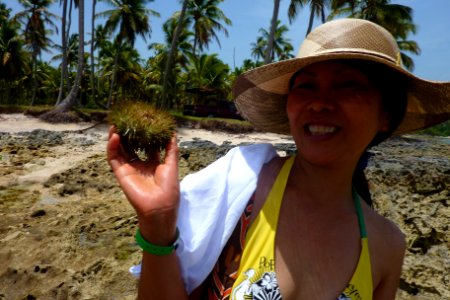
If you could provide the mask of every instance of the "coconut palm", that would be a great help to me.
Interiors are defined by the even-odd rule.
[[[9,20],[9,12],[4,4],[0,4],[1,17],[0,18],[0,94],[0,98],[6,100],[6,103],[11,103],[12,97],[12,90],[15,86],[15,82],[24,76],[27,72],[28,62],[29,62],[28,55],[24,48],[24,44],[19,32],[20,28],[20,24],[12,20]]]
[[[7,8],[6,4],[2,3],[0,3],[0,21],[5,21],[9,19],[10,17],[11,9]]]
[[[16,14],[15,19],[21,21],[25,26],[24,34],[25,42],[32,50],[32,93],[31,104],[33,104],[36,97],[37,83],[35,78],[36,76],[38,56],[39,57],[43,51],[47,51],[52,44],[51,40],[47,37],[53,33],[52,28],[57,32],[57,28],[53,20],[58,17],[49,11],[50,6],[55,0],[19,0],[19,2],[24,8],[24,10]],[[46,28],[47,25],[51,27],[50,29]]]
[[[173,58],[175,54],[177,47],[178,39],[181,33],[183,27],[185,23],[185,17],[187,8],[190,0],[184,0],[183,2],[182,9],[177,19],[178,21],[176,27],[172,26],[165,27],[168,29],[173,29],[170,27],[174,27],[175,29],[174,33],[172,37],[170,49],[168,57],[166,61],[163,80],[162,91],[161,107],[167,108],[169,106],[167,96],[168,83],[169,79],[169,74],[172,67]],[[174,24],[175,18],[172,18],[172,24]]]
[[[197,56],[193,54],[189,54],[190,60],[186,69],[187,77],[187,84],[189,89],[198,91],[198,94],[208,94],[210,93],[220,97],[225,97],[229,92],[231,84],[228,79],[229,71],[230,71],[228,65],[222,62],[217,56],[217,54],[207,55],[209,54],[204,54]]]
[[[278,20],[273,40],[272,48],[273,46],[272,56],[270,57],[270,61],[287,59],[293,57],[292,50],[293,52],[293,47],[289,39],[284,36],[288,31],[288,27],[280,24],[282,23]],[[259,31],[261,35],[257,37],[257,42],[252,44],[252,55],[257,59],[262,56],[262,53],[267,53],[268,42],[270,33],[262,27]]]
[[[92,5],[91,26],[91,31],[90,52],[90,65],[91,69],[90,80],[92,96],[92,100],[96,102],[95,73],[95,58],[94,54],[95,46],[95,15],[97,0],[92,0]]]
[[[331,0],[291,0],[288,10],[288,15],[290,23],[294,21],[297,16],[300,9],[309,4],[310,15],[309,19],[309,23],[306,35],[311,32],[315,16],[316,17],[320,17],[322,22],[325,23],[326,19],[325,10],[330,7]]]
[[[43,116],[42,115],[43,119],[52,120],[53,116],[64,113],[71,109],[76,103],[81,81],[84,71],[84,0],[78,0],[78,35],[79,41],[78,54],[77,73],[75,78],[74,83],[70,90],[69,94],[57,105],[55,111]]]
[[[127,98],[133,95],[140,90],[139,86],[141,79],[140,75],[142,72],[142,68],[140,62],[140,57],[138,51],[129,44],[123,44],[120,51],[118,47],[118,41],[117,39],[113,42],[107,41],[99,51],[99,55],[100,59],[99,64],[101,67],[102,72],[99,80],[111,78],[113,72],[116,72],[117,77],[116,88],[116,93],[121,95],[121,98]]]
[[[207,49],[212,39],[215,39],[220,48],[220,41],[217,35],[219,31],[228,36],[228,32],[222,22],[226,25],[230,25],[232,24],[231,20],[226,17],[223,11],[219,8],[219,4],[223,2],[223,0],[191,0],[187,2],[187,18],[192,20],[194,35],[194,40],[193,53],[196,54],[197,47],[202,52],[205,47]]]
[[[416,27],[413,22],[412,11],[410,7],[398,4],[391,3],[391,0],[368,0],[364,1],[352,0],[348,1],[340,0],[334,0],[331,7],[333,11],[328,18],[333,18],[337,16],[342,16],[358,18],[369,20],[382,26],[392,33],[392,34],[397,40],[400,50],[402,50],[401,57],[403,63],[406,68],[412,71],[414,68],[414,63],[411,57],[410,58],[404,51],[416,54],[420,54],[420,48],[416,42],[407,39],[410,34],[414,34],[416,31]]]
[[[60,5],[64,6],[63,7],[62,19],[61,24],[62,33],[61,34],[61,40],[62,60],[61,67],[60,86],[58,96],[56,103],[57,104],[59,104],[62,99],[64,91],[64,82],[67,77],[66,78],[67,68],[67,55],[66,50],[67,52],[66,30],[67,8],[67,4],[68,4],[67,0],[60,0]]]
[[[258,36],[256,42],[251,44],[251,56],[255,58],[257,63],[259,62],[259,59],[264,59],[267,47],[267,40],[262,36]],[[261,31],[263,29],[260,29],[260,33]]]
[[[171,43],[176,36],[176,40],[177,39],[175,51],[174,55],[173,60],[176,64],[180,64],[182,67],[185,67],[189,59],[188,54],[193,52],[193,45],[191,41],[194,35],[193,33],[187,29],[190,25],[189,20],[185,19],[180,31],[179,34],[175,32],[178,27],[179,13],[176,13],[164,23],[162,27],[164,34],[165,38],[165,42],[164,44],[166,49],[171,50]],[[170,49],[166,48],[170,45]],[[151,47],[149,45],[149,50]]]
[[[37,82],[39,87],[37,91],[37,103],[40,104],[47,103],[55,98],[59,91],[59,87],[58,82],[60,77],[60,73],[58,69],[52,66],[47,62],[38,62]]]
[[[133,47],[137,36],[139,35],[145,40],[147,35],[150,37],[151,29],[149,16],[159,16],[159,13],[150,9],[145,8],[145,4],[152,1],[146,0],[102,0],[115,8],[104,12],[97,15],[99,16],[108,18],[105,25],[106,30],[111,33],[117,31],[117,42],[118,50],[114,62],[114,68],[111,76],[110,91],[107,106],[111,105],[113,91],[116,78],[116,71],[121,47],[125,44],[129,44]]]
[[[274,0],[274,7],[269,34],[268,37],[268,44],[266,50],[264,59],[264,63],[267,64],[271,62],[272,61],[271,59],[273,56],[274,42],[276,29],[278,21],[279,8],[281,0]]]
[[[177,12],[163,24],[163,31],[165,35],[165,43],[152,43],[148,48],[155,52],[155,56],[147,62],[148,66],[145,70],[145,78],[147,86],[151,87],[154,96],[162,101],[157,105],[167,108],[171,107],[173,103],[170,103],[170,99],[175,99],[179,89],[179,85],[177,85],[177,77],[180,75],[181,67],[186,67],[189,60],[188,54],[193,52],[192,44],[190,40],[194,34],[186,29],[189,27],[189,20],[184,19],[184,25],[179,26],[180,16],[181,12]],[[155,81],[156,74],[160,73],[161,77]],[[170,67],[168,70],[168,60],[171,55]],[[176,40],[175,44],[172,42]]]
[[[78,64],[78,59],[79,39],[79,35],[78,33],[74,33],[72,34],[71,34],[68,40],[66,54],[66,67],[70,73],[76,71],[75,69]],[[62,53],[60,54],[54,55],[51,59],[52,62],[58,61],[62,61],[64,58],[64,54]],[[61,46],[57,46],[55,47],[59,49],[63,47]]]

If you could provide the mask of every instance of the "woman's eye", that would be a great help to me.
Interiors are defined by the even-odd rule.
[[[363,84],[359,82],[353,81],[349,81],[347,82],[343,82],[337,85],[336,85],[335,89],[338,90],[362,90],[366,88],[367,87]]]
[[[295,85],[294,85],[293,89],[296,90],[311,90],[315,88],[315,85],[311,83],[299,83]]]

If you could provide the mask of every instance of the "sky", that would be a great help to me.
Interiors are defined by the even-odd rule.
[[[422,52],[419,56],[411,55],[416,65],[414,74],[425,79],[441,81],[450,81],[450,0],[395,0],[392,2],[409,6],[414,10],[413,19],[417,26],[417,33],[409,38],[418,42]],[[208,53],[217,53],[221,59],[232,67],[241,65],[244,59],[251,58],[251,43],[255,42],[261,28],[269,29],[273,8],[273,0],[226,0],[219,6],[232,22],[232,26],[227,27],[229,37],[219,34],[221,46],[214,42],[210,45]],[[147,7],[158,12],[162,15],[158,18],[151,18],[150,24],[152,29],[151,37],[147,39],[146,43],[139,37],[135,45],[144,60],[152,54],[147,48],[147,44],[156,42],[164,42],[164,36],[162,30],[162,23],[168,19],[173,13],[181,9],[181,0],[153,0]],[[279,18],[283,24],[291,28],[286,36],[294,47],[295,56],[306,33],[310,12],[306,9],[299,14],[294,22],[290,25],[287,16],[287,8],[290,1],[286,0],[281,0],[281,4]],[[90,31],[91,1],[85,0],[85,23],[86,39],[89,39]],[[0,0],[13,10],[13,14],[23,9],[17,0]],[[59,6],[59,0],[50,8],[54,14],[61,15],[62,10]],[[96,11],[100,12],[112,8],[100,1],[97,5]],[[73,28],[77,28],[77,14],[73,18]],[[43,54],[43,60],[49,60],[53,54]],[[61,44],[59,35],[53,37],[55,43]],[[320,20],[315,20],[314,27],[320,25]],[[56,21],[59,26],[60,21]]]

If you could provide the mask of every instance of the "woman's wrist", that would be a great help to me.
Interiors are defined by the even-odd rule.
[[[178,246],[179,232],[177,228],[175,240],[171,245],[165,246],[156,245],[149,242],[143,237],[139,229],[137,229],[135,237],[137,244],[141,247],[143,251],[157,256],[164,256],[172,254],[177,248]]]
[[[157,222],[139,221],[139,229],[142,236],[145,240],[155,245],[162,246],[169,246],[173,244],[177,238],[177,234],[176,219],[174,220],[167,220],[164,222]]]

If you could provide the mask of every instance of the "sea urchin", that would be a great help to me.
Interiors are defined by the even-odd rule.
[[[121,137],[121,144],[131,153],[137,154],[143,152],[146,158],[152,157],[154,154],[163,150],[172,137],[176,127],[173,117],[167,112],[156,108],[151,104],[143,102],[132,102],[128,101],[123,103],[113,106],[109,114],[109,122],[116,127],[117,132]]]

